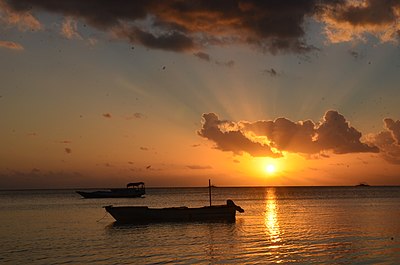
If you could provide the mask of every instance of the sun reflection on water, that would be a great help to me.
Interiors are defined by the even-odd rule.
[[[266,233],[270,238],[271,242],[276,243],[281,241],[281,233],[279,225],[277,210],[277,207],[275,191],[274,187],[267,190],[267,191],[265,211],[265,218],[264,216],[265,221]]]

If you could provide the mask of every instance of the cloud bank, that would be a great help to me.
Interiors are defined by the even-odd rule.
[[[99,30],[111,33],[119,38],[134,44],[140,44],[149,48],[180,52],[191,52],[201,59],[207,60],[207,55],[202,50],[210,46],[220,46],[236,44],[250,45],[273,54],[284,52],[303,53],[316,49],[311,43],[306,42],[306,28],[304,22],[308,19],[313,19],[322,23],[328,42],[339,42],[365,38],[369,34],[373,34],[383,41],[397,41],[399,34],[400,2],[393,0],[382,1],[378,0],[355,1],[351,0],[298,0],[260,1],[254,0],[192,1],[173,0],[159,1],[152,0],[122,1],[75,0],[63,1],[41,0],[0,0],[0,12],[4,14],[3,22],[25,29],[41,29],[42,25],[34,15],[38,11],[42,11],[59,14],[67,18],[63,24],[62,33],[69,38],[80,36],[72,19],[78,20]]]
[[[310,120],[294,122],[284,118],[280,118],[273,120],[264,120],[252,122],[247,121],[233,122],[220,120],[215,113],[202,114],[202,128],[198,131],[198,135],[207,139],[215,143],[215,148],[225,151],[230,151],[236,154],[241,154],[245,152],[253,156],[277,157],[282,156],[282,152],[285,151],[307,155],[328,152],[339,154],[367,152],[377,153],[380,149],[371,141],[367,143],[361,141],[362,133],[350,125],[343,115],[333,110],[329,110],[325,114],[321,121],[316,123]]]

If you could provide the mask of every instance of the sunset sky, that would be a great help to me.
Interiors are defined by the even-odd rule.
[[[380,0],[315,1],[311,0],[275,1],[134,1],[76,0],[62,1],[40,0],[0,0],[0,189],[98,187],[117,187],[132,181],[144,181],[148,187],[169,186],[206,186],[210,177],[216,186],[312,185],[354,185],[364,181],[374,185],[400,185],[400,1]]]

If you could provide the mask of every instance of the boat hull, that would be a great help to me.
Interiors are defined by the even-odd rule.
[[[115,219],[117,223],[140,223],[163,222],[182,222],[205,221],[220,221],[235,222],[236,211],[240,208],[241,211],[244,211],[239,207],[233,204],[234,205],[230,205],[209,206],[197,208],[180,207],[164,208],[152,208],[137,206],[123,206],[119,207],[109,206],[105,206],[106,211]]]

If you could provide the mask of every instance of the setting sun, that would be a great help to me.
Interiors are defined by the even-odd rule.
[[[276,166],[272,164],[268,164],[267,166],[266,164],[265,170],[268,174],[272,174],[276,172]]]

